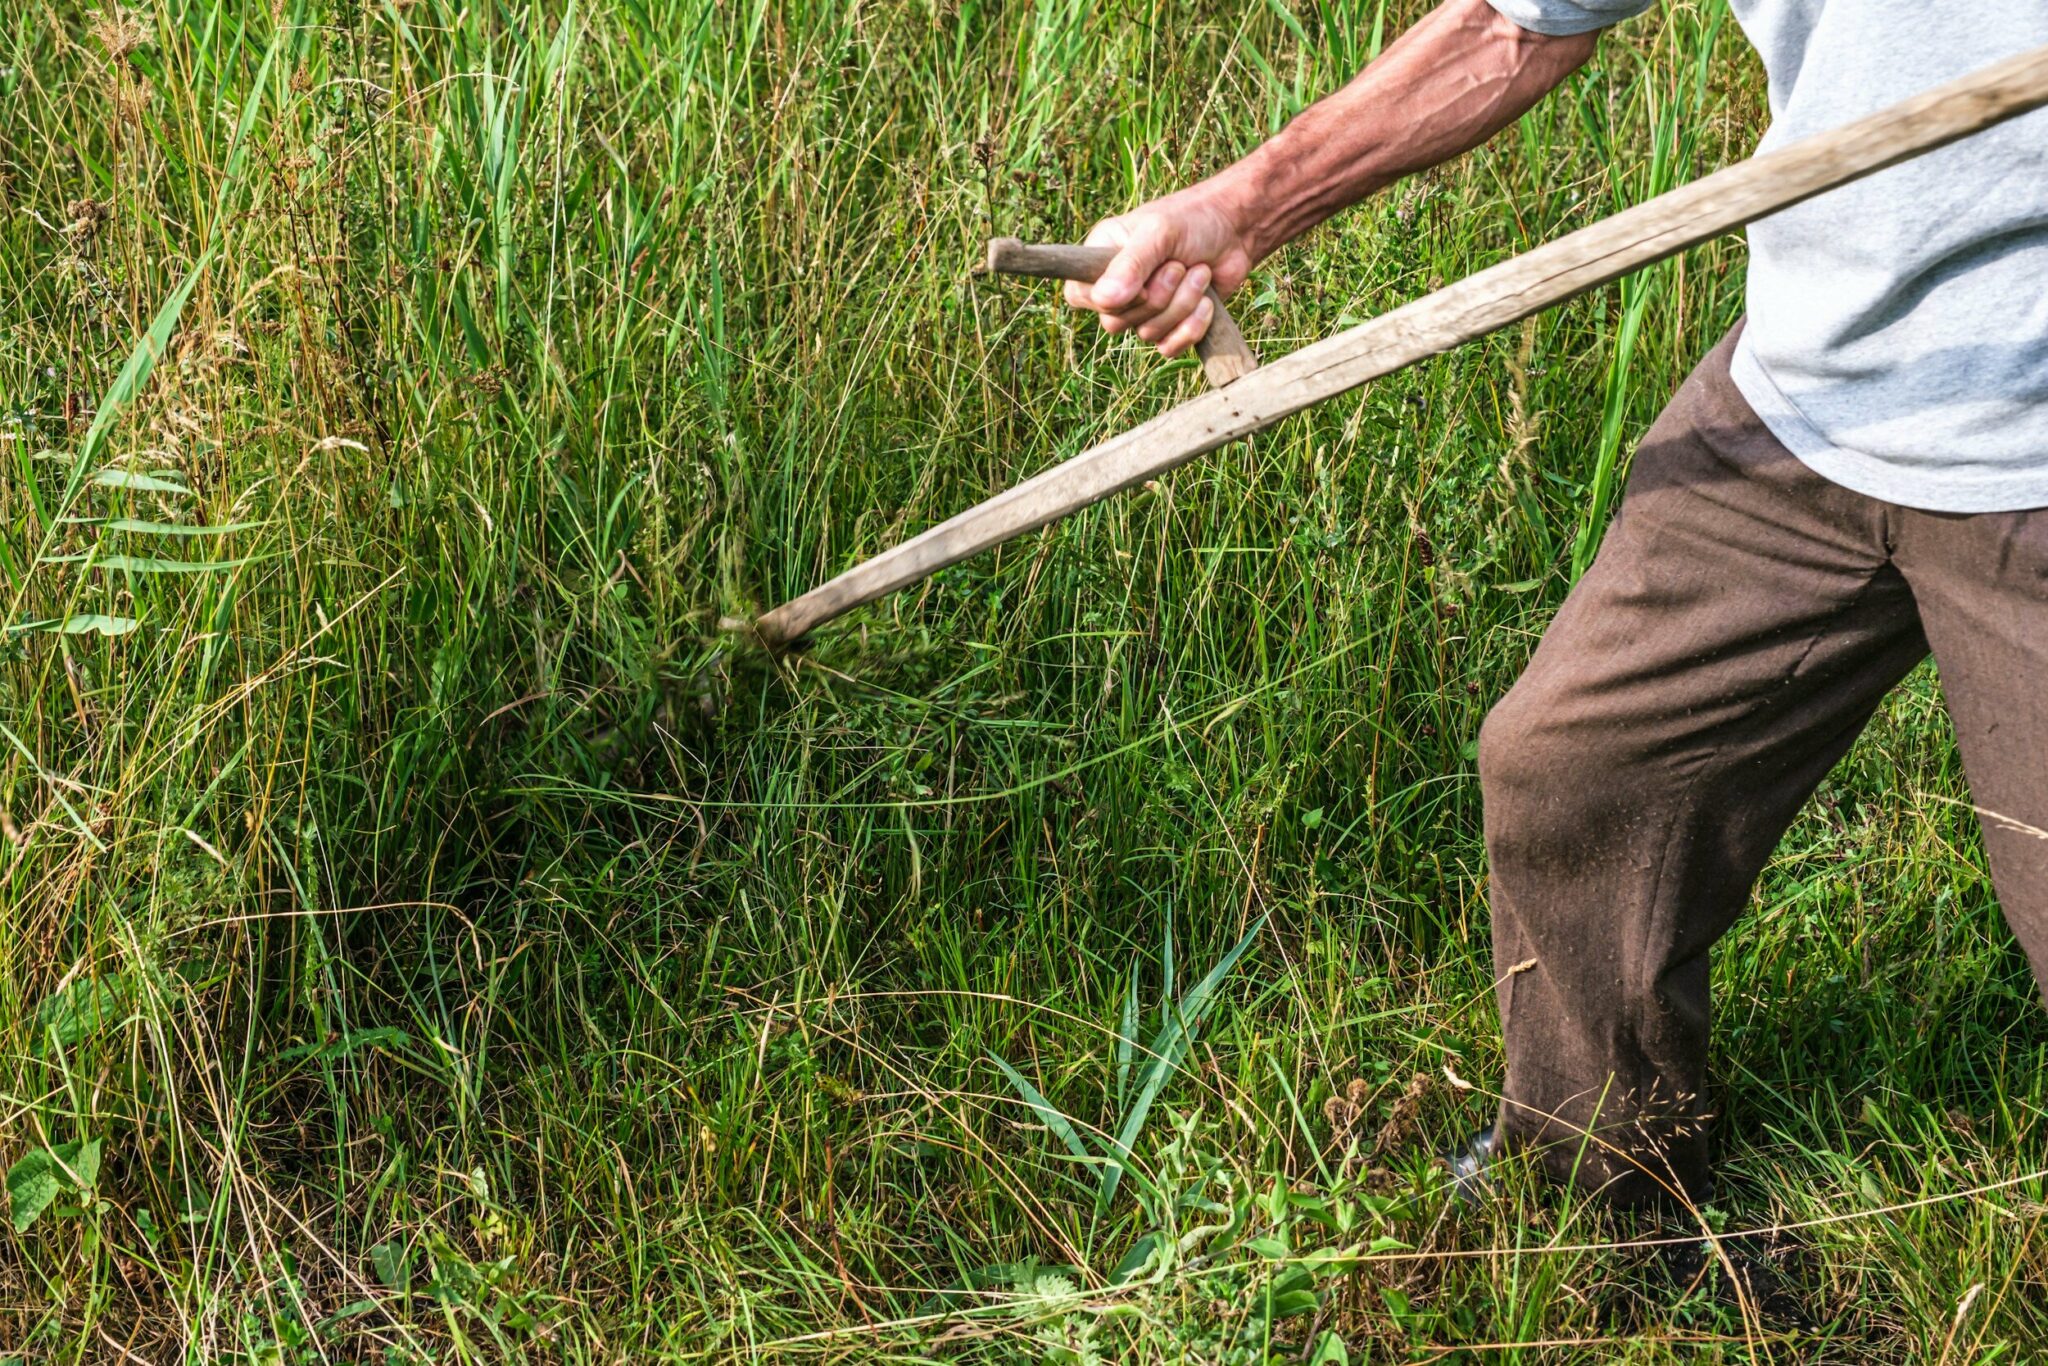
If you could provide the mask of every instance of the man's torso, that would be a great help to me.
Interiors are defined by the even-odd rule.
[[[2037,111],[1771,216],[1751,225],[1747,328],[1733,366],[1733,379],[1775,435],[1815,470],[1858,492],[1908,506],[1959,513],[2048,506],[2048,111]],[[1732,11],[1765,61],[1773,121],[1760,150],[1834,127],[2048,41],[2048,0],[1986,0],[1974,6],[1940,7],[1908,0],[1730,0]],[[1648,7],[1648,0],[1492,0],[1507,17],[1538,31],[1566,32],[1599,26]]]

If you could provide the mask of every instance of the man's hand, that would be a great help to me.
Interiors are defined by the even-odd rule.
[[[1093,284],[1069,282],[1064,289],[1068,304],[1098,312],[1106,332],[1132,331],[1170,357],[1181,355],[1206,333],[1215,309],[1204,293],[1212,284],[1220,297],[1228,297],[1245,279],[1256,259],[1228,193],[1214,182],[1204,182],[1099,223],[1086,236],[1085,244],[1119,246],[1119,255]]]
[[[1470,149],[1512,121],[1588,59],[1598,40],[1594,31],[1551,37],[1523,30],[1483,0],[1444,0],[1341,90],[1318,102],[1252,154],[1208,180],[1097,224],[1085,241],[1122,251],[1096,283],[1066,285],[1068,303],[1098,312],[1110,333],[1132,330],[1170,357],[1182,353],[1204,335],[1214,312],[1203,293],[1210,284],[1225,299],[1242,284],[1255,262],[1341,209],[1410,173]]]

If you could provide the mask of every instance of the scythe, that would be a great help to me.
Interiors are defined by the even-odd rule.
[[[1749,159],[1563,236],[1257,369],[1233,323],[1217,333],[1202,357],[1214,388],[924,531],[757,618],[750,632],[771,649],[787,647],[821,624],[1017,536],[1040,528],[1313,405],[1468,341],[1761,217],[2048,104],[2048,46],[2000,62],[1845,125]],[[1001,238],[991,245],[990,266],[1019,273],[1094,277],[1106,258],[1086,249],[1035,247]]]

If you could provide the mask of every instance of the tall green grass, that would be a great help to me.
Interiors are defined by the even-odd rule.
[[[1378,50],[1417,10],[1366,0],[1153,6],[1119,0],[242,5],[176,0],[94,15],[34,0],[0,31],[0,576],[0,1146],[13,1216],[0,1237],[0,1360],[609,1361],[668,1358],[1168,1360],[2021,1360],[2041,1350],[2047,1029],[1994,907],[1931,676],[1907,685],[1794,830],[1719,965],[1726,1191],[1711,1228],[1763,1231],[1814,1320],[1801,1330],[1660,1269],[1633,1229],[1513,1178],[1496,1208],[1450,1210],[1426,1151],[1484,1119],[1499,1075],[1472,742],[1599,535],[1646,421],[1741,305],[1741,244],[1725,241],[1324,408],[850,618],[781,663],[736,650],[716,629],[1198,389],[1199,373],[1098,336],[1037,287],[967,277],[987,235],[1072,239],[1094,218],[1225,163]],[[1233,307],[1270,355],[1745,154],[1762,120],[1761,78],[1716,5],[1677,4],[1608,38],[1590,69],[1486,149],[1364,206],[1267,265]]]

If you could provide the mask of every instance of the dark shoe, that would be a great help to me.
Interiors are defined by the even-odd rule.
[[[1815,1325],[1794,1284],[1774,1263],[1771,1253],[1744,1246],[1745,1239],[1726,1239],[1719,1254],[1705,1241],[1666,1244],[1658,1249],[1658,1259],[1667,1275],[1683,1296],[1707,1285],[1714,1299],[1732,1310],[1754,1312],[1765,1327],[1774,1330],[1811,1330]]]
[[[1468,1137],[1459,1147],[1440,1155],[1440,1160],[1449,1172],[1453,1197],[1456,1203],[1469,1206],[1477,1204],[1492,1195],[1493,1187],[1490,1169],[1498,1153],[1498,1139],[1496,1127],[1490,1126]]]

